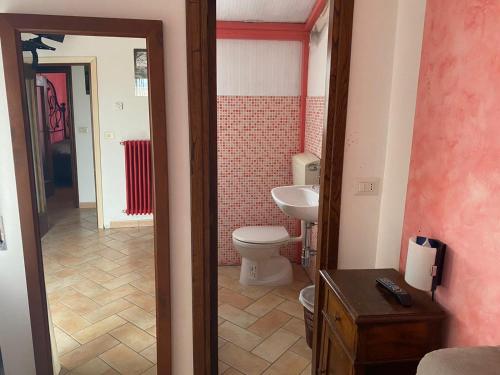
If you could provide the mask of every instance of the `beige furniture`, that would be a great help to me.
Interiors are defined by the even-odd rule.
[[[458,348],[452,348],[437,350],[427,354],[421,361],[418,366],[417,375],[496,375],[500,374],[500,346],[498,347],[480,347]]]

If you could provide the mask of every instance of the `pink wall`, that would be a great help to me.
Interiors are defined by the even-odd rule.
[[[437,301],[451,314],[447,335],[447,345],[462,346],[500,343],[500,82],[500,2],[496,0],[428,0],[410,169],[400,266],[404,268],[409,235],[420,234],[436,237],[448,244],[443,285],[437,288]]]
[[[64,104],[68,105],[67,91],[66,78],[66,73],[43,73],[39,74],[51,81],[56,91],[59,104],[66,103]],[[56,143],[62,141],[64,138],[64,132],[51,133],[51,143]],[[68,115],[68,112],[65,113]]]
[[[291,156],[299,152],[299,118],[300,98],[295,96],[218,96],[217,106],[218,142],[218,194],[219,236],[219,264],[239,264],[240,258],[232,243],[231,235],[233,230],[241,226],[256,225],[284,225],[291,235],[296,235],[296,222],[282,213],[272,199],[270,191],[273,187],[292,184]],[[290,245],[282,249],[282,254],[293,260],[297,259],[297,246]]]
[[[306,100],[306,108],[305,131],[305,151],[311,152],[319,158],[321,156],[324,110],[325,100],[324,96],[308,96]]]

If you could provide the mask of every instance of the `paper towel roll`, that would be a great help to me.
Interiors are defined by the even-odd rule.
[[[435,248],[418,245],[415,241],[415,238],[410,238],[408,248],[405,275],[405,281],[415,288],[427,291],[431,291],[433,278],[432,269],[435,264],[437,248]]]

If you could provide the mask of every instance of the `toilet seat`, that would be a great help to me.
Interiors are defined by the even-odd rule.
[[[232,236],[233,240],[245,244],[253,244],[257,245],[274,244],[288,242],[290,238],[289,234],[286,229],[282,226],[245,226],[237,229],[233,231]]]

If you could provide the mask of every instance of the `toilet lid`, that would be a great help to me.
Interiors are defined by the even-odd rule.
[[[234,239],[242,242],[249,243],[254,243],[258,244],[265,243],[277,243],[286,241],[289,239],[289,235],[286,229],[282,226],[247,226],[235,230],[232,235]]]

